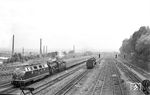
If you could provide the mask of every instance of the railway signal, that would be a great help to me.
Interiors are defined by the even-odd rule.
[[[100,55],[99,53],[99,57],[100,59]]]
[[[115,58],[117,58],[117,54],[116,53]]]

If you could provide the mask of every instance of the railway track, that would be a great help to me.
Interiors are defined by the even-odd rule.
[[[11,85],[11,82],[9,81],[7,82],[5,82],[0,84],[0,88],[3,88]]]
[[[90,70],[85,70],[85,71],[78,75],[73,78],[70,82],[65,85],[54,94],[55,95],[64,95],[68,93],[81,79],[86,75],[87,75]]]
[[[126,65],[127,66],[133,69],[145,77],[148,78],[150,78],[149,75],[150,77],[150,74],[146,71],[137,66],[134,65],[128,62],[127,60],[120,58],[121,59],[117,59]]]
[[[106,70],[106,66],[105,66],[101,68],[99,73],[97,77],[93,87],[92,86],[92,90],[90,94],[88,95],[95,95],[97,91],[98,89],[99,91],[98,87],[99,89],[99,84],[102,80],[102,88],[100,90],[100,94],[101,92],[105,81],[105,77],[104,77],[106,72],[105,68]],[[103,72],[103,70],[104,70],[104,71]]]
[[[14,89],[13,85],[11,85],[11,82],[5,82],[7,83],[2,83],[4,84],[0,85],[0,94],[3,93],[7,93],[9,91],[10,93],[11,90],[15,90]],[[1,91],[1,89],[2,89],[2,90]]]
[[[114,64],[114,69],[117,75],[116,78],[118,82],[118,87],[119,90],[114,90],[113,89],[113,95],[116,95],[116,94],[117,93],[117,95],[126,95],[125,94],[125,93],[122,87],[124,86],[122,85],[119,71],[115,63]],[[115,86],[114,85],[114,89],[118,88],[117,87]],[[119,93],[117,92],[115,92],[114,91],[119,91]]]
[[[77,83],[90,71],[88,70],[86,71],[77,77],[78,76],[74,77],[74,80],[73,80],[68,84],[61,89],[59,90],[61,91],[56,92],[55,95],[60,95],[60,93],[64,93],[65,94],[66,93]],[[35,90],[34,94],[37,94],[43,90],[44,90],[49,87],[62,80],[68,76],[73,74],[74,73],[70,73],[70,74],[65,76],[64,74],[63,76],[58,78],[53,81],[51,81],[47,83],[41,85],[35,88],[36,92]],[[74,70],[74,71],[78,71],[79,69],[78,70]],[[26,93],[27,94],[30,92]]]
[[[85,66],[82,66],[68,73],[62,75],[58,77],[53,80],[47,82],[36,87],[34,87],[34,84],[27,87],[32,87],[36,90],[32,93],[34,94],[37,94],[42,91],[48,87],[49,87],[60,81],[69,76],[73,74]],[[31,92],[26,92],[25,95],[29,94]],[[37,82],[37,84],[38,84],[38,83]],[[39,82],[39,84],[40,84],[40,83]]]
[[[6,95],[13,92],[17,90],[17,89],[12,86],[0,92],[0,94],[5,94]]]
[[[0,89],[2,86],[2,89],[5,85],[6,88],[2,90],[0,90],[0,95],[1,93],[4,94],[10,94],[16,91],[17,90],[21,90],[18,88],[14,88],[13,85],[9,84],[11,83],[7,84],[8,83],[4,84],[1,86],[0,85]],[[50,86],[61,80],[74,73],[80,69],[84,67],[85,66],[81,66],[77,68],[68,73],[64,74],[49,82],[47,83],[51,85],[48,86]],[[35,83],[28,86],[26,87],[29,87],[33,85],[42,82],[40,81],[45,81],[45,79],[37,82],[35,82]],[[42,84],[44,85],[40,85],[40,86],[35,88],[35,90],[36,90],[44,86],[45,85],[47,84]],[[70,67],[66,69],[69,70],[74,67],[77,66],[77,65],[73,66]],[[86,61],[81,61],[83,62],[77,63],[80,65]],[[28,92],[24,94],[28,94],[31,92]],[[47,78],[46,77],[46,81],[48,78],[50,77]],[[37,91],[35,94],[38,93]],[[53,76],[49,76],[51,77]]]
[[[124,95],[124,93],[125,93],[123,88],[121,87],[123,87],[120,79],[120,72],[119,74],[118,70],[113,62],[108,62],[106,73],[107,71],[107,73],[104,78],[104,81],[102,85],[100,94],[97,95]]]
[[[120,63],[118,65],[123,71],[124,72],[129,76],[127,77],[131,77],[130,78],[133,82],[137,82],[141,83],[142,81],[142,79],[128,69],[127,67],[123,66],[124,65],[120,62],[119,62],[116,60],[117,63]]]
[[[11,80],[8,81],[6,78],[7,81],[4,81],[0,83],[0,93],[2,88],[3,89],[4,89],[8,87],[9,89],[12,85],[11,84]],[[1,74],[0,77],[2,77]],[[4,78],[3,80],[5,80]]]
[[[100,71],[98,76],[97,77],[96,82],[95,82],[93,87],[90,89],[93,89],[89,91],[91,91],[90,94],[87,95],[111,95],[109,94],[114,95],[126,95],[123,93],[126,93],[122,90],[124,90],[122,87],[122,85],[120,79],[120,74],[116,67],[115,68],[115,64],[113,63],[107,63],[107,65],[106,63],[104,67],[102,67],[102,69]]]
[[[122,63],[117,61],[118,60],[114,60],[120,64],[117,64],[119,68],[121,68],[122,71],[125,72],[133,83],[142,83],[142,79],[135,74],[126,67],[125,66],[124,67]],[[141,89],[139,84],[138,86],[137,84],[138,88],[140,88]],[[143,93],[142,90],[141,92]]]

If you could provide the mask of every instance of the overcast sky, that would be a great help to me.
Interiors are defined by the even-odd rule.
[[[150,0],[0,0],[0,48],[6,48],[11,49],[11,43],[12,35],[15,34],[15,48],[20,49],[24,47],[26,49],[39,49],[39,39],[42,38],[43,40],[43,45],[47,45],[49,50],[63,50],[72,49],[73,45],[75,45],[77,50],[90,49],[98,50],[103,51],[118,51],[123,39],[128,38],[134,31],[138,30],[140,26],[150,26]]]

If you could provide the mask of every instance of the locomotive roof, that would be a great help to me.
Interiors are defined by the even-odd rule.
[[[18,68],[16,68],[16,70],[20,70],[19,69],[23,71],[30,71],[35,70],[35,66],[37,70],[38,68],[39,70],[39,66],[41,68],[45,68],[49,66],[46,64],[30,64],[32,65],[28,65],[22,66]]]
[[[47,64],[46,60],[32,60],[28,61],[22,64],[25,64],[23,65],[19,66],[15,69],[19,68],[17,69],[25,70],[25,68],[36,66],[38,66],[42,65]]]

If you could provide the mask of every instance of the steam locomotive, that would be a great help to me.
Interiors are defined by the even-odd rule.
[[[16,69],[13,74],[12,78],[12,82],[11,82],[14,86],[18,87],[19,86],[27,85],[25,84],[27,83],[38,80],[46,76],[48,76],[64,70],[66,69],[66,62],[62,60],[57,60],[53,61],[48,61],[44,63],[40,64],[42,63],[39,63],[31,65],[27,65],[22,67],[16,68]]]
[[[87,69],[92,69],[96,64],[96,60],[93,56],[92,58],[88,59],[86,63]]]

